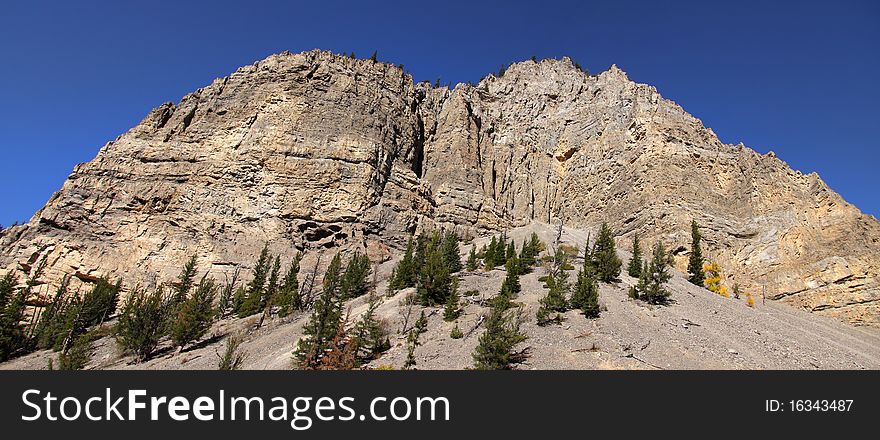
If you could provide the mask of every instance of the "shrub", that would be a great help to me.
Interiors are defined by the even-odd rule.
[[[246,356],[240,349],[241,344],[245,341],[241,334],[234,334],[227,337],[225,350],[222,356],[218,352],[217,355],[219,359],[218,366],[218,370],[240,370],[244,361]]]
[[[453,339],[460,339],[464,337],[463,333],[457,324],[456,324],[452,330],[449,336]]]

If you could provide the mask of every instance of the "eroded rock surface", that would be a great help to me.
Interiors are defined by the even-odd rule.
[[[475,86],[460,84],[451,90],[414,82],[400,67],[312,50],[301,54],[282,53],[243,68],[183,98],[179,104],[164,104],[150,113],[140,124],[102,148],[93,161],[78,165],[58,193],[27,224],[7,229],[0,238],[0,267],[26,271],[44,256],[50,265],[45,278],[54,280],[69,272],[84,280],[107,274],[123,277],[128,285],[162,282],[172,278],[189,255],[197,254],[199,267],[221,278],[242,263],[246,266],[266,242],[272,251],[291,257],[296,249],[306,253],[305,269],[321,255],[340,249],[361,249],[380,262],[390,257],[412,231],[448,226],[473,235],[540,221],[588,230],[607,220],[624,248],[636,232],[647,242],[662,239],[674,249],[681,269],[686,263],[691,218],[703,225],[705,254],[724,268],[731,284],[856,324],[880,325],[880,223],[843,200],[815,174],[801,175],[771,153],[763,155],[741,145],[724,145],[709,128],[650,86],[634,83],[616,66],[594,77],[584,73],[567,59],[513,64],[500,79],[491,74]]]

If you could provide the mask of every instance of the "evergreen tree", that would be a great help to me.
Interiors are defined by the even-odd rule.
[[[522,351],[518,353],[514,351],[516,345],[526,340],[526,336],[520,331],[521,319],[521,308],[514,311],[507,311],[512,306],[505,295],[499,294],[500,301],[494,301],[485,325],[486,329],[479,339],[478,344],[472,356],[475,362],[474,368],[480,370],[494,370],[511,369],[514,364],[519,363],[525,360],[525,355]]]
[[[63,327],[65,310],[70,300],[68,297],[69,276],[64,276],[61,281],[51,302],[42,312],[34,334],[36,346],[41,349],[47,349],[52,348],[59,342],[59,338],[67,332]]]
[[[439,241],[434,239],[428,247],[425,264],[421,268],[419,278],[418,298],[420,303],[427,306],[431,306],[439,304],[444,304],[452,290],[453,284],[453,278],[450,274]]]
[[[268,252],[268,245],[265,245],[260,254],[254,267],[252,280],[247,284],[246,295],[237,311],[239,318],[246,317],[262,311],[262,307],[265,305],[264,298],[267,280],[271,269],[272,259]]]
[[[547,276],[546,286],[549,292],[539,301],[540,307],[536,313],[536,317],[539,325],[543,326],[552,323],[561,323],[563,318],[561,314],[568,310],[569,304],[566,298],[569,292],[570,288],[568,281],[569,274],[562,268],[567,264],[567,256],[562,249],[557,249],[555,256]]]
[[[498,242],[495,236],[493,236],[490,243],[487,248],[485,252],[484,259],[484,268],[486,271],[493,270],[497,264],[496,250],[498,246]]]
[[[158,345],[159,341],[164,334],[165,322],[164,313],[169,303],[163,299],[162,289],[157,289],[150,293],[137,289],[127,296],[123,304],[119,319],[115,327],[117,341],[122,349],[135,355],[138,361],[143,361],[151,355]]]
[[[341,273],[341,257],[337,253],[332,260],[324,276],[322,292],[315,302],[313,313],[304,328],[304,337],[299,341],[294,355],[300,367],[306,369],[313,369],[319,366],[321,358],[330,346],[331,341],[336,335],[339,326],[342,321],[342,311],[340,295]]]
[[[389,282],[389,290],[399,290],[407,287],[411,287],[415,285],[416,277],[414,257],[414,246],[413,239],[411,236],[408,241],[404,256],[394,269]]]
[[[442,250],[449,273],[453,273],[460,272],[462,269],[461,259],[459,251],[459,238],[455,232],[449,232],[443,236]]]
[[[205,274],[190,296],[184,299],[177,309],[176,318],[171,327],[170,336],[174,345],[182,349],[188,344],[198,340],[206,334],[211,326],[214,315],[212,307],[217,290],[214,280]]]
[[[519,255],[517,258],[519,265],[519,273],[526,274],[530,272],[532,267],[535,263],[534,255],[529,247],[529,243],[528,240],[524,239]]]
[[[391,346],[390,340],[385,335],[385,330],[380,321],[376,318],[376,311],[381,302],[381,298],[374,293],[376,292],[371,292],[369,298],[369,305],[367,311],[362,315],[360,321],[353,327],[353,340],[358,351],[357,356],[360,362],[367,362],[378,357],[382,353],[388,350]]]
[[[301,254],[297,254],[292,260],[280,287],[276,303],[279,307],[279,316],[283,317],[288,315],[294,310],[302,310],[303,306],[303,302],[299,290],[298,274],[300,267]]]
[[[496,248],[494,252],[495,258],[495,262],[496,266],[505,266],[507,262],[507,249],[508,251],[507,242],[507,238],[505,234],[502,234],[498,241],[496,243]]]
[[[519,264],[515,256],[505,262],[506,276],[502,283],[499,295],[505,297],[509,300],[514,299],[521,290],[521,287],[519,279]]]
[[[234,334],[227,337],[225,350],[223,356],[217,354],[219,359],[218,366],[218,370],[240,370],[246,357],[244,353],[240,351],[240,345],[244,342],[244,338],[239,334]]]
[[[419,318],[416,322],[414,326],[409,332],[407,336],[407,357],[403,366],[404,371],[405,370],[413,369],[416,364],[414,353],[416,348],[421,345],[419,338],[421,334],[427,331],[427,319],[423,311],[422,311]]]
[[[472,272],[477,269],[477,258],[475,248],[475,246],[472,246],[467,260],[466,267],[467,271]]]
[[[617,255],[613,236],[611,231],[607,224],[603,222],[595,246],[593,253],[593,258],[595,261],[598,280],[608,283],[616,281],[620,273],[622,262]]]
[[[459,295],[457,289],[453,289],[448,296],[444,309],[444,315],[443,317],[445,321],[450,322],[456,320],[459,316],[461,311],[459,302],[460,300]]]
[[[628,265],[628,272],[629,276],[636,278],[640,277],[642,265],[642,258],[641,249],[638,237],[638,235],[634,235],[633,239],[632,250],[632,256]]]
[[[170,302],[170,306],[174,307],[183,302],[186,298],[194,283],[194,279],[196,272],[196,256],[194,255],[185,263],[184,267],[178,277],[177,282],[172,284],[172,293]]]
[[[117,309],[119,294],[121,287],[121,280],[117,280],[116,284],[111,284],[107,278],[101,278],[96,282],[94,286],[82,299],[82,308],[79,318],[81,322],[80,327],[84,331],[88,327],[100,324]]]
[[[665,288],[665,284],[671,277],[668,271],[668,267],[670,263],[670,258],[667,254],[662,241],[656,244],[653,250],[651,262],[646,276],[644,276],[644,283],[640,282],[640,289],[645,300],[646,301],[653,304],[667,304],[670,294]]]
[[[340,283],[341,295],[342,300],[359,297],[367,293],[368,287],[366,279],[371,271],[369,258],[365,255],[355,252],[347,264]]]
[[[689,276],[688,281],[703,288],[705,279],[704,266],[704,261],[701,248],[701,234],[697,223],[694,219],[692,222],[692,241],[691,250],[689,258],[688,269]]]
[[[23,327],[22,322],[26,308],[27,289],[20,289],[16,293],[17,278],[10,270],[0,282],[0,328],[0,361],[4,361],[16,355],[26,344],[26,338]]]
[[[581,310],[585,316],[592,318],[598,317],[600,311],[598,301],[598,285],[591,270],[583,269],[578,273],[574,291],[571,298],[571,306]]]
[[[269,276],[263,297],[261,309],[265,308],[269,304],[274,304],[279,287],[280,267],[281,266],[280,259],[280,255],[276,255],[272,265],[272,269]]]
[[[0,280],[0,311],[13,299],[18,280],[16,274],[10,269]]]
[[[89,332],[76,337],[69,350],[60,354],[59,359],[59,370],[82,370],[90,361],[92,357],[92,350],[93,334]]]
[[[511,240],[507,247],[506,252],[505,263],[510,260],[512,259],[516,259],[517,255],[514,242],[515,241]]]

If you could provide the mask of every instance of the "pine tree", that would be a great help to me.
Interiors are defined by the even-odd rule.
[[[578,273],[574,291],[571,298],[571,306],[581,310],[586,317],[593,318],[598,317],[600,311],[598,301],[598,284],[591,270],[584,268]]]
[[[368,257],[356,251],[349,261],[343,274],[340,285],[342,301],[343,300],[359,297],[367,293],[368,286],[366,280],[370,272],[370,262]]]
[[[670,263],[670,258],[667,254],[662,241],[656,244],[653,250],[653,255],[644,284],[641,288],[642,294],[646,301],[653,304],[666,304],[671,293],[665,289],[665,284],[671,277],[668,271],[668,267]]]
[[[219,359],[218,366],[218,370],[240,370],[246,357],[244,353],[240,351],[240,347],[244,340],[243,336],[239,334],[234,334],[227,337],[225,350],[222,356],[218,353],[217,354]]]
[[[267,278],[271,269],[271,258],[268,252],[268,245],[265,245],[260,254],[253,270],[253,278],[247,286],[246,295],[237,312],[240,318],[252,315],[261,311],[264,304],[264,298]]]
[[[416,365],[416,360],[414,354],[417,347],[421,345],[419,338],[421,334],[427,331],[427,319],[423,311],[422,311],[419,318],[412,329],[408,332],[407,339],[407,357],[403,366],[404,371],[405,370],[413,369]]]
[[[378,357],[382,353],[391,347],[390,341],[385,334],[385,329],[381,322],[376,319],[376,311],[381,302],[381,298],[374,293],[376,292],[371,292],[369,298],[369,303],[367,311],[363,314],[358,322],[354,327],[352,332],[353,336],[353,340],[358,350],[358,358],[360,362],[367,362]]]
[[[262,300],[261,310],[270,304],[274,304],[279,287],[280,267],[281,267],[280,256],[276,254],[272,267],[265,289],[265,293]]]
[[[23,349],[26,343],[26,338],[22,324],[26,307],[27,289],[20,289],[16,293],[17,278],[10,270],[0,281],[0,362],[9,359]]]
[[[620,273],[622,262],[616,254],[614,239],[611,231],[607,224],[603,222],[595,246],[593,257],[596,263],[597,272],[597,276],[600,281],[608,283],[616,281]]]
[[[190,343],[196,341],[205,335],[211,326],[214,315],[212,307],[217,290],[214,280],[205,274],[190,296],[184,299],[177,309],[176,318],[171,327],[170,335],[173,345],[182,348]]]
[[[81,303],[81,309],[79,313],[79,327],[84,333],[86,328],[103,323],[117,308],[119,293],[121,289],[121,280],[117,280],[116,284],[111,284],[107,278],[101,278],[95,284],[92,289],[83,296]]]
[[[338,325],[335,333],[329,344],[325,354],[320,358],[320,362],[314,368],[318,370],[352,370],[357,366],[358,360],[357,355],[358,349],[356,341],[349,337],[345,329],[348,318],[347,316]]]
[[[450,274],[439,241],[435,239],[432,244],[428,246],[425,264],[421,268],[419,276],[419,281],[418,298],[420,303],[427,306],[431,306],[445,303],[449,294],[451,293],[453,282],[453,278]]]
[[[641,273],[642,263],[642,258],[641,249],[638,237],[638,235],[634,235],[633,239],[632,250],[632,255],[627,269],[628,271],[628,275],[634,278],[639,278]]]
[[[35,341],[37,348],[44,349],[53,348],[59,340],[62,334],[66,334],[63,324],[64,320],[65,310],[70,301],[68,291],[70,276],[64,276],[61,281],[57,289],[52,301],[43,311],[40,315],[40,319],[35,330],[34,335]],[[4,287],[0,287],[1,292]]]
[[[139,289],[137,289],[126,297],[115,329],[117,341],[122,349],[135,355],[138,361],[142,361],[148,358],[157,347],[160,339],[164,334],[166,320],[164,315],[168,305],[168,301],[164,300],[162,289],[157,289],[149,293]]]
[[[520,309],[508,311],[511,306],[505,295],[498,294],[501,300],[493,302],[492,308],[485,324],[486,330],[480,337],[476,348],[472,356],[475,363],[474,368],[480,370],[496,370],[511,369],[514,364],[520,363],[526,359],[523,351],[518,353],[513,350],[516,345],[526,340],[526,336],[521,332],[520,327],[522,319]]]
[[[568,280],[569,274],[563,269],[568,263],[568,257],[562,249],[558,248],[550,267],[546,284],[549,292],[539,301],[540,307],[536,313],[536,317],[539,325],[547,325],[551,323],[561,323],[563,319],[560,314],[568,310],[569,304],[567,298],[570,288]]]
[[[689,258],[688,270],[689,276],[688,281],[703,288],[705,279],[704,266],[704,261],[701,248],[701,234],[697,223],[694,219],[692,222],[692,241],[691,250]]]
[[[504,296],[508,299],[514,299],[521,290],[521,287],[519,279],[519,264],[515,256],[505,262],[506,276],[502,283],[499,295]]]
[[[457,289],[453,289],[448,296],[444,309],[444,314],[443,319],[448,322],[456,320],[459,316],[461,311],[459,301],[460,299],[458,294]]]
[[[512,259],[516,259],[517,255],[514,242],[511,240],[506,249],[505,263],[510,260]]]
[[[13,299],[18,280],[16,274],[10,269],[0,280],[0,311]]]
[[[489,271],[494,269],[497,264],[496,251],[498,242],[495,236],[493,236],[486,250],[484,257],[484,270]]]
[[[534,255],[529,247],[529,244],[528,240],[524,239],[522,245],[519,255],[517,258],[519,265],[519,274],[526,274],[530,272],[532,267],[535,263]]]
[[[60,354],[58,366],[60,370],[82,370],[90,361],[92,357],[92,352],[93,334],[90,332],[76,337],[69,350]]]
[[[466,267],[467,271],[472,272],[477,269],[477,259],[475,246],[472,246],[467,260]]]
[[[506,235],[503,232],[499,239],[496,243],[496,248],[494,252],[495,258],[495,262],[496,266],[502,266],[506,265],[508,256],[507,252],[508,248]]]
[[[288,315],[295,310],[302,310],[303,306],[303,302],[299,290],[298,274],[300,267],[301,254],[297,254],[292,260],[280,287],[276,303],[279,307],[279,316],[283,317]]]
[[[324,276],[322,292],[315,303],[313,312],[308,322],[304,327],[304,337],[299,341],[294,355],[299,366],[305,369],[313,369],[319,366],[321,358],[329,347],[332,340],[336,335],[339,325],[342,320],[342,311],[340,295],[341,273],[341,256],[337,253],[332,260]]]
[[[450,232],[443,235],[442,250],[447,267],[449,273],[453,273],[460,272],[462,269],[461,259],[459,251],[459,238],[455,232]]]
[[[416,275],[414,261],[414,246],[413,239],[411,236],[407,243],[406,251],[402,259],[395,267],[389,282],[389,289],[393,291],[402,289],[407,287],[411,287],[415,285]]]
[[[184,301],[192,287],[194,283],[194,278],[196,274],[196,257],[194,254],[185,264],[180,274],[179,274],[177,282],[172,285],[172,292],[170,304],[173,308]]]

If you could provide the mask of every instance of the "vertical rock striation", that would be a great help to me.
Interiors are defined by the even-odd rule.
[[[818,176],[794,171],[772,153],[762,155],[745,147],[722,144],[711,130],[650,86],[634,83],[616,65],[596,76],[588,76],[566,59],[515,63],[499,78],[491,74],[474,86],[460,84],[453,89],[418,83],[396,66],[317,51],[272,56],[184,97],[178,105],[167,103],[152,111],[140,124],[102,148],[94,160],[77,166],[60,191],[27,224],[7,229],[0,238],[0,265],[20,271],[47,257],[50,279],[72,272],[87,280],[105,274],[124,277],[129,284],[162,282],[174,276],[187,256],[196,253],[201,267],[220,274],[256,254],[265,242],[275,252],[305,251],[308,259],[336,249],[362,249],[374,259],[386,259],[414,230],[453,226],[464,233],[477,234],[539,221],[589,229],[607,220],[622,239],[638,232],[644,241],[665,240],[684,269],[692,218],[704,226],[706,254],[747,290],[854,323],[880,325],[880,224],[832,192]]]

